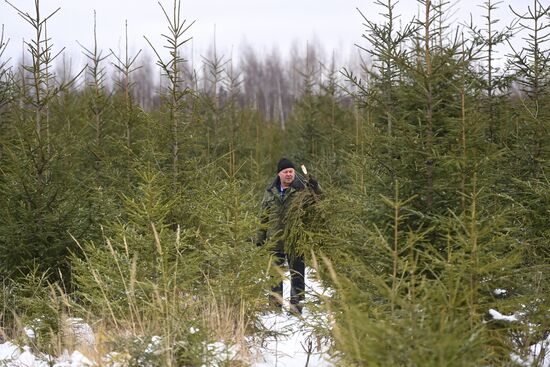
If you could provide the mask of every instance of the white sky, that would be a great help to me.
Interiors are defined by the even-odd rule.
[[[276,47],[284,54],[289,51],[293,42],[305,50],[306,42],[316,42],[322,45],[325,52],[336,51],[346,57],[355,50],[354,43],[362,43],[363,21],[358,12],[357,7],[369,18],[382,22],[382,17],[378,14],[382,8],[374,5],[374,0],[182,0],[182,16],[189,22],[196,21],[187,34],[193,38],[193,59],[198,60],[212,43],[215,29],[216,41],[219,52],[229,57],[232,51],[236,54],[246,42],[259,51],[269,51]],[[110,48],[117,52],[123,45],[125,20],[128,20],[128,35],[132,54],[141,49],[146,53],[153,54],[143,38],[144,35],[162,50],[163,41],[160,34],[167,31],[167,24],[158,2],[154,0],[41,0],[42,15],[47,15],[59,7],[60,11],[48,22],[48,33],[57,51],[66,46],[67,52],[76,63],[85,63],[76,40],[90,49],[93,44],[93,10],[97,11],[97,30],[99,47],[106,53]],[[31,27],[21,19],[13,8],[1,0],[0,5],[0,24],[4,24],[6,34],[11,40],[6,54],[14,60],[19,59],[22,52],[21,40],[32,37]],[[474,15],[475,24],[481,25],[483,20],[480,16],[481,5],[488,0],[461,0],[455,3],[453,19],[457,21],[468,19],[471,11]],[[516,10],[525,11],[527,7],[524,0],[504,0],[499,3],[496,16],[503,20],[497,24],[497,29],[510,22],[512,17],[507,5],[512,5]],[[417,0],[401,0],[397,6],[397,12],[403,14],[401,19],[406,22],[417,13]],[[12,4],[34,15],[34,0],[9,0]],[[172,0],[160,0],[168,12],[172,11]],[[530,5],[533,0],[527,0]]]

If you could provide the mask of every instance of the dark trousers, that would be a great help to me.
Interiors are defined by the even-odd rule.
[[[282,252],[275,252],[275,264],[280,267],[284,265],[285,261],[288,261],[289,268],[291,276],[291,296],[290,301],[291,305],[299,305],[300,302],[304,300],[305,294],[305,279],[304,281],[305,265],[304,260],[302,256],[289,255]],[[281,281],[278,285],[272,288],[272,292],[278,295],[279,303],[283,298],[283,282]]]

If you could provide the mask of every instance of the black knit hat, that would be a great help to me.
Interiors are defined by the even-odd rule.
[[[283,158],[278,162],[277,167],[277,173],[285,169],[291,168],[295,169],[293,162],[292,162],[286,158]]]

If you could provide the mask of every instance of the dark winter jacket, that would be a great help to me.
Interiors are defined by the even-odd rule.
[[[292,215],[308,206],[316,200],[321,193],[319,186],[316,181],[311,181],[314,185],[307,181],[301,175],[296,174],[295,178],[291,185],[282,193],[280,189],[280,178],[277,176],[271,185],[268,186],[263,197],[260,216],[261,226],[258,233],[256,242],[258,246],[263,245],[268,239],[272,240],[276,244],[274,250],[278,252],[284,252],[285,248],[285,241],[288,239],[286,235],[292,224]]]

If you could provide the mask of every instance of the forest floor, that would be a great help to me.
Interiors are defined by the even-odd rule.
[[[266,331],[262,337],[251,337],[248,341],[249,350],[245,353],[240,353],[229,348],[223,342],[213,343],[205,347],[214,352],[215,356],[204,364],[205,367],[225,365],[228,360],[235,360],[240,355],[247,355],[248,361],[242,361],[247,365],[254,367],[333,367],[328,351],[331,341],[315,332],[326,327],[330,321],[329,316],[324,312],[308,306],[318,300],[320,295],[331,294],[316,281],[313,270],[308,268],[306,278],[306,304],[300,317],[289,313],[288,304],[290,283],[287,279],[284,283],[284,301],[282,312],[270,312],[260,316],[260,322]],[[100,362],[96,361],[93,356],[86,356],[86,352],[78,350],[71,351],[65,350],[58,356],[53,356],[37,352],[27,345],[22,346],[9,341],[0,344],[0,366],[11,367],[80,367],[99,366],[122,367],[124,363],[109,361],[109,357],[103,356]],[[93,343],[94,337],[92,329],[89,325],[79,321],[78,327],[80,331],[84,333],[81,337]],[[160,338],[156,338],[149,343],[152,350]],[[34,336],[31,329],[26,331],[30,341]]]
[[[333,366],[328,353],[330,341],[315,332],[326,327],[330,321],[328,316],[325,312],[316,310],[312,307],[304,307],[301,317],[296,317],[289,312],[290,283],[286,274],[284,285],[284,301],[282,313],[270,313],[262,316],[261,321],[266,329],[274,331],[274,336],[266,339],[254,347],[256,356],[251,366],[258,367],[302,367],[306,366],[325,367]],[[306,269],[306,305],[311,304],[321,296],[330,296],[330,291],[323,288],[315,278],[314,272],[310,269]]]

